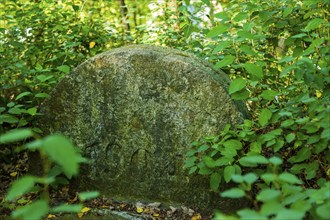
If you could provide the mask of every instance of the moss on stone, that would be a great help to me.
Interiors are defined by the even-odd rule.
[[[83,152],[86,157],[90,159],[91,163],[83,168],[79,181],[79,186],[83,188],[96,189],[107,195],[126,198],[139,198],[158,201],[179,203],[200,208],[223,207],[229,211],[235,208],[236,204],[220,199],[218,195],[209,191],[208,179],[200,176],[188,176],[186,171],[182,169],[185,154],[189,148],[191,142],[203,136],[216,134],[228,123],[235,124],[243,120],[243,111],[237,108],[237,104],[231,100],[227,92],[229,80],[223,72],[213,70],[210,65],[188,53],[172,49],[147,45],[135,45],[112,50],[98,55],[81,64],[59,83],[52,93],[50,98],[43,106],[43,115],[39,122],[40,127],[49,132],[61,132],[70,137]]]

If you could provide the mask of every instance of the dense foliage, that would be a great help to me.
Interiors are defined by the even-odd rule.
[[[159,1],[105,1],[46,1],[9,0],[0,3],[0,134],[15,128],[29,127],[27,138],[33,135],[29,132],[42,133],[34,124],[34,120],[39,114],[40,103],[47,97],[53,86],[75,66],[94,55],[111,48],[134,43],[148,43],[167,46],[189,51],[207,60],[228,73],[233,80],[229,88],[229,93],[233,99],[246,101],[251,117],[242,124],[235,127],[228,126],[218,134],[211,137],[204,137],[192,143],[192,150],[188,152],[185,166],[191,175],[209,175],[211,189],[224,197],[235,198],[245,198],[251,201],[252,208],[238,211],[236,217],[217,213],[215,219],[284,219],[322,218],[329,219],[330,201],[329,183],[330,171],[330,151],[329,147],[330,133],[330,94],[329,0],[308,0],[304,1],[284,0],[265,1],[253,0],[213,1],[209,0]],[[0,149],[0,158],[5,159],[11,156],[14,145],[10,141],[5,150]],[[7,196],[28,192],[14,184]],[[237,186],[223,192],[220,186],[224,182],[234,182]],[[18,135],[13,140],[21,140],[19,130],[11,134]],[[42,180],[28,178],[30,185]],[[62,164],[64,168],[72,165]],[[44,138],[49,140],[52,136]]]
[[[330,106],[329,97],[330,87],[329,66],[330,62],[329,35],[329,1],[274,1],[270,2],[250,1],[232,1],[224,11],[215,15],[220,21],[206,33],[206,37],[211,38],[204,48],[209,59],[215,62],[215,68],[227,69],[233,79],[228,91],[233,99],[246,100],[251,113],[251,118],[235,128],[226,127],[220,134],[213,137],[205,137],[193,143],[193,149],[187,155],[186,166],[191,174],[196,172],[201,175],[209,175],[211,189],[219,193],[221,197],[238,198],[247,198],[253,204],[254,210],[245,209],[238,212],[238,219],[301,219],[309,216],[313,219],[329,219],[329,201],[330,151],[329,147],[330,133]],[[222,193],[220,182],[234,182],[239,185]],[[225,219],[237,219],[233,217],[218,214],[216,218]]]

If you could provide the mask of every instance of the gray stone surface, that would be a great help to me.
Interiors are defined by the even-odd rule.
[[[232,209],[233,203],[220,199],[218,195],[209,191],[209,184],[208,179],[197,176],[190,177],[182,168],[185,154],[189,147],[191,142],[203,136],[215,134],[228,123],[235,124],[243,118],[240,108],[230,98],[226,90],[229,81],[224,73],[214,71],[210,66],[194,56],[177,50],[154,46],[138,45],[115,49],[98,55],[81,64],[59,83],[51,94],[51,98],[42,106],[44,115],[39,122],[40,127],[48,133],[55,132],[61,132],[70,137],[75,143],[91,161],[90,165],[84,167],[78,180],[79,187],[99,190],[106,195],[127,199],[140,199],[167,202],[172,202],[200,208],[221,207],[227,209]]]

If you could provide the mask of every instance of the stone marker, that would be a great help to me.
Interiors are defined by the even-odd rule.
[[[51,94],[51,98],[43,105],[42,111],[43,115],[39,122],[40,127],[48,133],[59,132],[69,136],[91,162],[80,173],[78,183],[80,188],[98,190],[106,195],[126,199],[134,199],[178,203],[183,205],[205,209],[215,207],[221,208],[225,211],[233,210],[237,205],[237,201],[228,202],[209,190],[209,180],[200,176],[188,176],[187,171],[183,170],[184,156],[193,141],[203,136],[216,134],[228,123],[234,124],[242,121],[243,116],[240,110],[242,106],[238,107],[230,98],[226,90],[229,81],[223,72],[216,72],[206,63],[192,55],[178,50],[148,45],[135,45],[116,49],[97,55],[77,67],[57,85]]]

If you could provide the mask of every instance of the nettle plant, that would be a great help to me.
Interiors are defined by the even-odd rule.
[[[329,71],[330,67],[329,30],[329,2],[322,0],[297,2],[280,0],[268,2],[252,1],[248,2],[232,1],[227,5],[226,10],[214,16],[222,22],[205,33],[209,43],[204,48],[209,48],[208,59],[215,64],[215,68],[221,68],[228,71],[233,79],[228,92],[234,100],[245,100],[251,113],[251,118],[234,128],[228,126],[216,136],[203,138],[193,143],[192,148],[187,154],[185,166],[190,174],[209,175],[211,190],[219,192],[221,197],[250,199],[253,208],[238,211],[236,216],[229,216],[219,213],[215,215],[215,219],[302,219],[306,218],[319,219],[329,219],[330,201],[330,150],[329,146],[330,138],[330,80]],[[221,182],[235,182],[237,186],[226,191],[221,191]]]
[[[63,177],[60,176],[64,174],[69,180],[74,176],[78,175],[79,167],[80,163],[84,163],[88,161],[81,156],[80,152],[76,148],[71,142],[71,141],[62,135],[57,134],[53,134],[40,139],[35,140],[23,145],[20,150],[39,151],[42,163],[40,168],[43,172],[43,176],[26,175],[15,181],[9,189],[4,200],[0,205],[7,208],[16,207],[11,216],[14,219],[42,219],[47,213],[79,213],[83,208],[83,202],[96,197],[100,194],[96,191],[84,192],[78,195],[80,203],[76,204],[63,204],[53,207],[50,204],[49,187],[52,186],[56,187],[59,183],[63,183]],[[14,129],[0,136],[0,144],[11,144],[14,142],[23,141],[38,136],[30,129],[24,128],[26,129]],[[28,199],[22,199],[26,194],[32,192],[39,195],[33,202]]]

